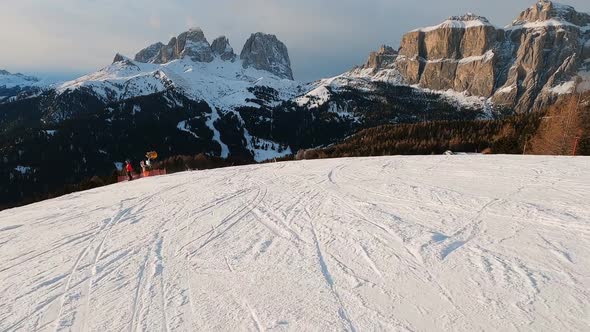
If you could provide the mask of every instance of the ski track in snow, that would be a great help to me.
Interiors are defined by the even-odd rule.
[[[335,330],[462,331],[485,330],[518,331],[583,331],[590,325],[590,158],[463,155],[457,156],[388,157],[289,162],[175,174],[113,185],[0,212],[0,331],[78,331]]]

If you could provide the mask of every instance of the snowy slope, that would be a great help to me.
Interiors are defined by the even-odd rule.
[[[590,175],[587,158],[499,156],[430,156],[324,160],[271,164],[178,174],[126,183],[75,194],[0,213],[0,331],[24,331],[217,330],[358,330],[469,331],[484,330],[511,331],[587,331],[590,321]]]
[[[202,100],[221,110],[228,111],[240,106],[260,107],[256,104],[247,100],[257,98],[248,88],[267,86],[276,89],[282,99],[287,100],[299,93],[299,82],[280,78],[269,72],[250,68],[243,68],[241,61],[224,61],[218,58],[209,63],[193,61],[189,58],[183,58],[163,64],[147,64],[126,59],[115,63],[96,72],[72,81],[66,82],[57,88],[58,93],[62,93],[84,87],[90,89],[105,102],[113,102],[135,97],[147,95],[162,91],[171,86],[185,93],[187,97],[198,101]]]
[[[16,100],[20,94],[25,95],[32,95],[39,94],[44,89],[48,87],[51,83],[49,80],[40,80],[36,77],[28,76],[19,73],[15,74],[0,69],[0,102]]]
[[[25,87],[37,85],[39,83],[39,79],[30,76],[26,76],[22,74],[12,74],[9,72],[4,70],[0,70],[0,87],[5,88]]]
[[[321,106],[326,103],[331,101],[333,93],[338,93],[352,88],[360,91],[369,93],[374,92],[379,89],[379,83],[385,83],[395,86],[408,86],[422,92],[435,94],[439,95],[450,103],[459,107],[470,107],[479,108],[489,114],[489,109],[493,106],[489,98],[469,95],[467,92],[458,92],[451,89],[447,90],[433,90],[424,88],[417,84],[413,85],[407,85],[404,81],[403,77],[399,71],[394,67],[377,69],[360,67],[334,77],[320,80],[304,85],[306,93],[293,99],[300,106],[306,106],[312,108]]]

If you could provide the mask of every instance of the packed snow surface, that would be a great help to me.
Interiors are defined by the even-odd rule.
[[[464,155],[458,156],[392,157],[291,162],[183,173],[134,181],[74,194],[20,208],[0,212],[0,330],[151,331],[317,330],[510,331],[587,331],[590,323],[590,159],[541,157]]]

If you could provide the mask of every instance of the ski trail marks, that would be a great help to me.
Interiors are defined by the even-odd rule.
[[[245,301],[246,307],[248,308],[250,315],[250,316],[256,327],[258,332],[259,332],[265,331],[261,322],[255,311],[251,306],[248,301]]]
[[[381,272],[377,267],[375,263],[370,257],[368,253],[366,248],[362,245],[359,244],[358,247],[359,247],[363,257],[368,264],[375,273],[377,275],[381,278],[383,278],[383,276]]]
[[[102,239],[97,249],[96,249],[94,258],[92,263],[91,272],[91,276],[88,278],[86,295],[86,299],[83,312],[85,313],[83,328],[84,332],[87,328],[87,323],[89,319],[89,315],[91,314],[90,305],[91,298],[92,294],[92,290],[98,270],[98,264],[102,256],[104,249],[104,245],[107,239],[110,237],[113,227],[117,225],[131,210],[131,207],[122,211],[113,219],[108,227],[108,231]]]
[[[90,276],[86,276],[87,281],[85,307],[87,307],[90,300],[93,279],[97,271],[97,264],[102,253],[104,244],[106,240],[110,235],[112,228],[124,218],[131,210],[131,208],[125,209],[121,207],[118,213],[102,226],[99,229],[92,237],[88,244],[80,254],[74,264],[65,283],[64,291],[60,299],[59,310],[54,322],[54,331],[59,331],[62,317],[64,313],[64,309],[68,301],[76,301],[76,297],[69,296],[68,293],[72,290],[72,282],[77,272],[81,273],[84,271],[79,270],[80,265],[84,258],[87,256],[96,240],[100,234],[106,231],[105,235],[95,250],[95,254],[91,264]],[[83,326],[86,326],[86,321],[87,317],[84,317]],[[72,307],[73,313],[77,311],[77,307]],[[82,313],[89,314],[88,309]]]
[[[350,331],[356,331],[355,327],[346,310],[343,302],[339,294],[336,289],[333,278],[330,272],[327,264],[324,257],[313,221],[313,218],[311,218],[311,214],[307,213],[310,217],[309,222],[311,227],[313,239],[316,249],[317,257],[321,273],[325,281],[333,296],[339,305],[338,314],[341,319],[345,322]]]

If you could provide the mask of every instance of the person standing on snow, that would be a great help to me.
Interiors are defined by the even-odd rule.
[[[125,168],[128,178],[128,179],[130,182],[133,178],[132,176],[133,168],[129,160],[128,161],[127,159]]]

